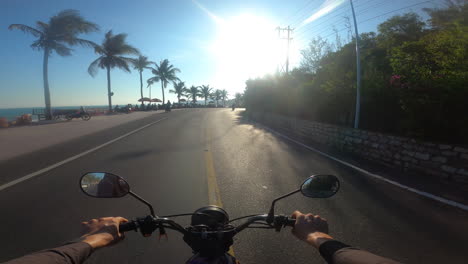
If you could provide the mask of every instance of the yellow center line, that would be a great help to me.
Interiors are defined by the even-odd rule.
[[[212,138],[210,129],[205,129],[206,140],[205,153],[205,161],[207,178],[208,190],[208,194],[209,204],[218,206],[223,208],[219,187],[217,181],[214,165],[213,157],[211,149],[211,142],[210,144]],[[228,253],[234,256],[234,251],[232,245]]]

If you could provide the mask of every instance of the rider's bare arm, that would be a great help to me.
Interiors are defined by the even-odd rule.
[[[68,263],[72,264],[83,263],[92,253],[96,249],[117,243],[125,237],[119,231],[119,224],[127,222],[127,219],[120,217],[107,217],[105,218],[94,219],[82,223],[83,227],[83,234],[75,243],[71,243],[63,246],[34,253],[6,262],[9,264],[21,264],[32,263],[36,264],[49,263]]]
[[[296,210],[291,217],[296,219],[296,222],[292,232],[297,238],[317,248],[324,259],[329,263],[340,264],[369,264],[373,263],[388,264],[396,264],[396,261],[378,256],[366,251],[355,248],[333,239],[328,233],[328,225],[327,221],[318,215],[308,214],[303,214]]]

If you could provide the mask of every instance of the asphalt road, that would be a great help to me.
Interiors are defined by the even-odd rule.
[[[256,124],[242,118],[239,111],[233,112],[229,109],[192,109],[158,115],[89,136],[0,164],[0,184],[30,173],[96,146],[158,119],[165,119],[118,141],[24,182],[0,191],[1,228],[0,235],[0,262],[37,250],[54,246],[79,236],[81,221],[102,216],[121,216],[132,218],[148,214],[147,208],[131,197],[116,199],[93,199],[82,194],[78,186],[79,176],[90,171],[108,171],[125,177],[134,191],[152,203],[158,215],[191,212],[213,201],[212,192],[214,178],[219,188],[220,200],[232,218],[248,214],[266,213],[273,198],[297,188],[307,176],[319,173],[337,174],[341,181],[341,191],[331,199],[311,199],[297,195],[279,202],[275,212],[288,214],[297,209],[306,212],[314,212],[328,219],[332,236],[345,242],[406,263],[466,263],[468,256],[468,213],[424,198],[368,177],[275,136]],[[234,246],[235,256],[243,263],[325,263],[313,248],[296,240],[287,229],[280,231],[248,229],[237,236]],[[177,233],[170,232],[168,241],[158,241],[157,235],[146,239],[137,233],[128,233],[124,242],[107,249],[96,251],[87,263],[183,263],[192,253]],[[187,225],[189,219],[181,217],[180,222]]]

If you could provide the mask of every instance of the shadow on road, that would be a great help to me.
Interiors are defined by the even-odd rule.
[[[120,161],[124,160],[128,160],[138,158],[151,154],[154,151],[151,149],[148,149],[144,150],[135,151],[120,153],[112,157],[112,160],[120,160]]]
[[[432,229],[433,226],[443,224],[445,229],[433,230],[437,237],[445,237],[445,232],[449,230],[452,235],[456,237],[457,241],[466,241],[465,235],[468,229],[459,227],[464,226],[462,219],[466,219],[467,213],[459,209],[433,201],[418,195],[403,190],[398,187],[384,183],[379,180],[369,177],[351,168],[306,149],[298,145],[290,144],[283,138],[273,133],[262,125],[249,119],[248,115],[246,111],[236,111],[235,116],[235,124],[250,126],[252,130],[260,131],[262,133],[251,133],[252,140],[260,136],[267,136],[283,143],[290,153],[305,157],[312,155],[317,156],[317,159],[322,161],[334,170],[339,178],[348,183],[350,187],[360,193],[353,198],[354,206],[370,219],[380,217],[384,217],[374,214],[379,212],[379,208],[368,208],[370,200],[379,205],[380,209],[385,208],[385,210],[391,212],[393,219],[405,219],[406,224],[414,228],[420,233],[424,233]],[[385,176],[384,171],[396,173],[393,170],[373,164],[364,160],[350,158],[351,162],[371,171]],[[346,155],[341,155],[330,149],[325,146],[318,146],[318,149],[341,159],[347,160]],[[335,210],[335,215],[346,215],[341,209],[330,206],[331,210]],[[395,223],[383,220],[379,222],[388,225],[384,228],[394,228]],[[422,208],[429,208],[432,210],[421,210],[417,207],[422,205]],[[293,161],[290,166],[295,166]],[[444,214],[444,218],[439,216]],[[404,185],[407,180],[402,182]],[[407,173],[405,176],[410,177]],[[378,170],[371,170],[375,168]]]

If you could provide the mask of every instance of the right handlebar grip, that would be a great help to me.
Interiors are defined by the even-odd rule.
[[[131,222],[124,223],[119,225],[119,232],[125,232],[135,230],[137,230],[137,223],[134,221],[129,221]]]
[[[289,216],[286,220],[285,226],[287,226],[294,227],[296,222],[296,219],[292,218],[289,218]]]

